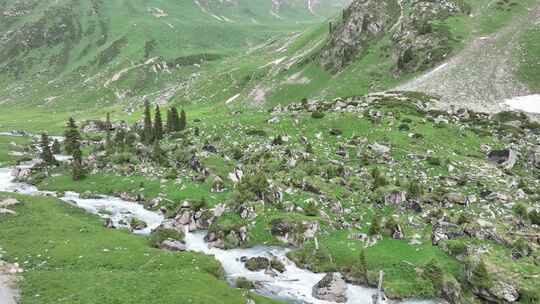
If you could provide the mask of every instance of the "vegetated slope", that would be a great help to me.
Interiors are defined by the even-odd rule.
[[[85,102],[89,105],[114,103],[133,96],[141,96],[150,92],[165,90],[165,99],[173,95],[177,88],[188,83],[199,64],[232,55],[256,45],[268,39],[291,31],[305,28],[308,24],[322,21],[339,8],[334,5],[342,2],[282,1],[279,7],[269,0],[223,2],[219,1],[126,1],[118,0],[108,1],[94,0],[72,1],[20,1],[10,0],[0,2],[1,17],[0,22],[0,81],[5,87],[0,93],[0,102],[53,106],[63,103],[74,108]]]
[[[23,179],[36,183],[41,190],[104,193],[141,197],[146,206],[163,211],[170,220],[210,231],[209,240],[216,246],[231,248],[261,245],[289,245],[298,246],[289,255],[299,266],[322,272],[343,272],[352,282],[376,284],[378,270],[385,271],[384,290],[390,297],[444,297],[451,303],[474,303],[472,293],[492,303],[537,303],[540,280],[535,280],[539,272],[538,237],[540,219],[538,211],[540,148],[537,137],[539,125],[516,113],[504,113],[493,118],[464,110],[456,113],[426,110],[434,98],[418,93],[405,92],[377,94],[333,101],[310,101],[274,107],[271,111],[249,109],[200,115],[197,109],[188,112],[188,128],[182,131],[169,133],[157,144],[145,144],[136,139],[143,128],[139,125],[121,127],[116,119],[113,147],[107,151],[102,141],[107,135],[104,129],[83,128],[83,138],[89,142],[85,150],[85,160],[90,172],[84,181],[73,181],[70,164],[47,168],[48,178],[41,167]],[[365,250],[368,271],[366,276],[357,268],[360,251]],[[481,261],[487,264],[484,276],[468,276]],[[386,236],[374,244],[362,233],[380,234]],[[217,206],[222,212],[209,220],[203,215]],[[103,119],[94,126],[106,125]]]
[[[467,26],[471,18],[468,14],[471,6],[463,1],[434,2],[430,1],[406,1],[387,0],[383,1],[355,1],[337,17],[324,24],[316,26],[277,45],[270,45],[259,50],[259,58],[267,58],[265,62],[261,62],[250,84],[239,90],[245,100],[257,104],[264,103],[288,103],[305,98],[328,98],[364,94],[370,91],[390,88],[403,79],[425,70],[442,61],[460,47],[471,32]]]
[[[96,216],[86,214],[82,209],[76,208],[54,198],[20,196],[16,195],[17,199],[24,203],[12,209],[18,214],[7,218],[4,214],[0,223],[0,237],[5,254],[3,258],[12,263],[19,262],[24,269],[24,280],[19,281],[22,303],[83,303],[87,304],[102,303],[147,303],[166,304],[170,303],[229,304],[246,303],[249,298],[260,304],[277,304],[281,302],[263,298],[242,290],[230,288],[226,282],[220,279],[223,271],[219,263],[211,257],[191,252],[176,254],[151,248],[147,239],[139,236],[130,235],[127,231],[109,230],[103,227],[102,220]],[[0,192],[0,199],[13,196]]]
[[[538,1],[496,1],[492,0],[470,1],[389,1],[355,1],[339,17],[332,19],[329,23],[316,26],[297,36],[291,36],[289,40],[279,41],[259,50],[259,59],[266,58],[250,76],[248,84],[238,88],[228,96],[241,95],[236,100],[245,100],[251,104],[288,103],[305,98],[331,98],[356,95],[397,87],[406,90],[417,90],[444,95],[438,106],[451,104],[467,105],[477,110],[488,110],[504,98],[528,93],[534,86],[537,78],[534,39],[535,30],[530,29],[528,38],[521,35],[526,29],[533,27],[538,15],[534,9]],[[529,88],[518,80],[524,78],[529,84]]]
[[[484,14],[486,18],[480,18],[474,24],[475,36],[463,50],[443,64],[430,72],[398,87],[403,90],[416,90],[438,95],[442,97],[438,106],[443,107],[455,106],[471,108],[480,111],[487,111],[492,112],[504,109],[503,101],[509,98],[526,95],[540,88],[539,83],[538,71],[534,72],[538,65],[538,55],[534,53],[534,38],[540,38],[533,28],[538,26],[537,22],[540,17],[540,5],[538,1],[504,2],[493,3],[489,1],[478,7],[475,13]]]

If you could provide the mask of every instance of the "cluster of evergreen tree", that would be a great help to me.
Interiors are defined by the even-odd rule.
[[[85,176],[85,170],[83,164],[82,158],[81,141],[81,136],[77,126],[73,118],[69,118],[64,135],[64,149],[66,153],[72,156],[72,176],[73,180],[77,181],[83,179]]]
[[[173,107],[167,110],[167,119],[165,127],[162,121],[160,105],[156,105],[154,117],[154,120],[152,121],[150,105],[146,100],[145,104],[143,129],[142,134],[142,140],[147,144],[152,144],[161,140],[165,133],[171,133],[185,130],[187,125],[185,110],[182,110],[179,115],[177,108]]]
[[[56,159],[54,157],[53,152],[51,149],[51,147],[48,135],[44,132],[41,136],[40,144],[41,152],[40,157],[45,165],[47,166],[56,165],[57,163]]]

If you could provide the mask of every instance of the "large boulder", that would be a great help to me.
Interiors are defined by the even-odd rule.
[[[473,291],[476,296],[484,300],[489,303],[512,303],[516,302],[519,298],[519,292],[516,287],[508,283],[501,280],[495,280],[492,285],[489,289],[483,288],[473,288]]]
[[[272,221],[271,225],[271,234],[278,239],[283,242],[293,246],[299,246],[304,243],[305,240],[314,238],[319,228],[319,221],[295,221],[283,219],[277,219]]]
[[[1,201],[0,202],[0,208],[6,208],[11,206],[16,205],[20,203],[17,199],[11,198],[7,198]]]
[[[167,240],[162,241],[159,245],[159,248],[162,249],[172,251],[185,251],[187,248],[187,246],[181,241],[167,239]]]
[[[501,167],[505,169],[512,169],[515,165],[516,164],[518,159],[517,152],[514,150],[509,148],[509,149],[498,150],[494,150],[488,153],[488,160],[491,162],[496,164]]]
[[[346,294],[347,290],[347,285],[343,277],[340,273],[329,273],[312,288],[312,296],[320,300],[331,302],[340,303],[347,303],[347,298]]]
[[[459,226],[455,224],[442,221],[439,221],[433,225],[432,232],[432,244],[436,246],[441,242],[447,240],[453,239],[459,237],[464,236],[465,234],[464,230]]]

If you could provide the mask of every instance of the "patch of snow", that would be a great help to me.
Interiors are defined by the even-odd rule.
[[[509,99],[504,101],[504,105],[514,110],[518,110],[530,113],[540,114],[540,94],[532,94],[534,95],[522,96]]]

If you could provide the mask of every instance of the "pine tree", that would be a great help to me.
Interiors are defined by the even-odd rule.
[[[155,162],[159,164],[161,164],[164,162],[165,158],[161,149],[159,141],[155,141],[154,144],[152,152],[152,157]]]
[[[172,107],[171,110],[171,117],[172,131],[175,132],[180,131],[180,117],[178,111],[176,107]]]
[[[107,113],[106,118],[105,128],[106,132],[105,145],[105,149],[108,154],[112,154],[113,150],[112,137],[111,132],[112,128],[112,124],[110,120],[110,113]]]
[[[151,115],[150,108],[148,101],[145,101],[144,119],[143,136],[143,141],[149,144],[153,142],[153,132]]]
[[[167,133],[170,133],[174,132],[173,120],[172,115],[172,111],[170,107],[169,109],[167,109],[166,121],[166,125],[165,129]]]
[[[106,115],[106,119],[105,126],[106,130],[110,131],[112,128],[112,124],[110,118],[110,114],[108,111]]]
[[[158,141],[162,139],[163,139],[163,127],[162,120],[161,116],[160,109],[159,105],[156,105],[155,115],[154,124],[154,140]]]
[[[379,216],[375,215],[374,215],[371,222],[371,225],[369,229],[368,233],[370,236],[379,235],[380,233],[380,228],[381,224]]]
[[[52,149],[52,153],[55,154],[60,154],[62,153],[61,149],[61,145],[59,141],[55,139],[53,142],[51,149]]]
[[[178,127],[178,131],[182,131],[186,129],[187,125],[187,120],[185,111],[182,108],[180,115],[180,117]]]
[[[356,267],[356,276],[362,279],[366,282],[368,281],[368,267],[366,258],[365,253],[366,252],[362,249],[360,252],[358,259],[357,265],[355,265]]]
[[[80,142],[81,137],[74,119],[73,118],[69,118],[64,135],[65,138],[64,141],[65,152],[69,155],[72,155],[77,144],[77,142]]]
[[[48,135],[44,133],[41,136],[41,140],[40,144],[41,150],[41,158],[46,165],[55,165],[56,161],[51,151]]]
[[[74,181],[78,181],[84,179],[85,177],[85,171],[82,164],[82,161],[74,160],[72,162],[72,178]]]
[[[72,177],[74,181],[82,180],[85,176],[85,171],[83,165],[82,156],[81,145],[80,141],[77,140],[74,144],[74,149],[72,155],[73,159],[72,162]]]

